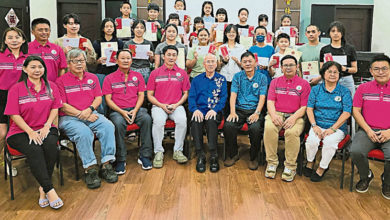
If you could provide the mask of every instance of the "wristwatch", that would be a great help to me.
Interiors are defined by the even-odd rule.
[[[316,123],[312,123],[311,126],[313,127],[317,126]]]
[[[255,114],[260,115],[262,113],[259,111],[255,111]]]
[[[88,109],[91,109],[92,112],[96,110],[95,109],[92,105],[88,107],[90,108]]]

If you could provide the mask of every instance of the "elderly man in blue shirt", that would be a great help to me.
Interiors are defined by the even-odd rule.
[[[250,161],[248,165],[248,169],[255,170],[258,168],[258,162],[257,157],[264,128],[264,115],[262,112],[266,98],[267,86],[268,85],[266,76],[258,71],[255,71],[256,66],[256,62],[254,54],[248,51],[241,55],[241,65],[244,70],[235,74],[232,81],[230,103],[230,113],[224,125],[224,131],[227,160],[225,161],[224,165],[228,167],[234,165],[239,158],[237,142],[237,132],[246,122],[248,125],[248,129],[251,147],[250,150]]]
[[[225,77],[215,71],[217,67],[217,60],[216,56],[212,54],[205,55],[205,57],[203,62],[206,72],[203,73],[195,77],[192,81],[188,99],[189,105],[189,109],[192,113],[191,122],[191,131],[195,146],[198,159],[197,160],[196,170],[199,172],[205,172],[206,166],[206,159],[203,147],[203,127],[205,126],[207,131],[208,143],[210,154],[210,158],[209,160],[211,172],[217,172],[219,169],[217,150],[218,126],[222,117],[222,111],[225,105],[227,97],[227,85]]]

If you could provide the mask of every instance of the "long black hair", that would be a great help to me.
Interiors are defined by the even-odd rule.
[[[238,43],[239,43],[239,40],[240,38],[237,26],[232,24],[230,24],[225,28],[224,33],[223,42],[224,44],[228,42],[227,34],[233,29],[233,31],[234,29],[236,33],[235,42]]]
[[[342,46],[345,46],[346,42],[345,37],[346,31],[345,27],[342,22],[338,21],[335,21],[331,23],[328,29],[327,33],[330,38],[330,33],[333,28],[335,28],[342,34],[341,43]]]
[[[13,31],[17,32],[19,36],[23,38],[25,41],[21,46],[20,51],[24,53],[22,54],[28,54],[28,44],[26,36],[22,30],[16,27],[8,27],[3,33],[1,45],[0,49],[0,53],[4,53],[7,48],[12,52],[5,43],[7,33],[11,31]]]
[[[193,30],[195,33],[196,29],[195,25],[198,23],[202,23],[204,26],[204,21],[202,17],[195,17],[194,19]]]
[[[207,4],[211,5],[212,9],[210,15],[210,16],[214,17],[214,10],[213,3],[210,1],[204,1],[202,5],[201,17],[204,17],[205,13],[204,12],[204,8],[206,4]]]
[[[116,25],[113,19],[111,18],[105,18],[102,22],[100,28],[100,39],[101,41],[105,41],[105,35],[104,31],[105,25],[107,22],[112,22],[114,27],[114,32],[113,30],[112,37],[113,39],[117,39]]]
[[[26,68],[31,61],[39,61],[42,65],[44,68],[44,73],[41,77],[44,81],[48,95],[52,100],[54,99],[52,93],[49,82],[47,78],[47,69],[45,63],[42,58],[41,58],[38,56],[32,56],[32,55],[27,57],[23,64],[23,67]],[[30,96],[32,95],[27,85],[28,74],[23,70],[22,69],[22,73],[18,81],[19,82],[24,82],[25,85],[28,92]]]
[[[228,16],[227,12],[224,8],[220,8],[216,11],[215,22],[218,22],[217,15],[219,14],[223,14],[225,15],[225,19],[224,22],[228,22]]]

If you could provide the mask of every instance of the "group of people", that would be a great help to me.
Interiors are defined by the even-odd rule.
[[[0,107],[1,111],[0,132],[1,145],[7,144],[27,156],[27,161],[39,185],[39,206],[58,209],[64,204],[54,189],[51,178],[57,158],[57,144],[60,131],[75,143],[84,168],[86,186],[91,189],[101,187],[101,178],[109,183],[118,182],[118,175],[125,174],[127,153],[125,139],[127,125],[134,123],[139,126],[141,143],[138,161],[144,170],[163,167],[164,155],[163,139],[166,120],[170,119],[175,122],[173,159],[182,164],[189,160],[183,153],[183,145],[187,132],[187,121],[197,155],[196,170],[201,173],[206,171],[206,152],[203,141],[204,128],[208,137],[209,170],[216,173],[220,168],[217,149],[218,127],[222,121],[226,150],[225,167],[233,166],[240,157],[237,141],[238,132],[245,123],[248,127],[250,146],[248,169],[258,170],[258,154],[262,139],[265,147],[267,165],[264,176],[273,180],[277,174],[279,132],[284,129],[285,149],[284,169],[281,176],[282,180],[289,182],[294,180],[301,138],[307,119],[311,127],[306,142],[307,163],[304,168],[304,175],[314,182],[322,180],[339,145],[349,131],[346,124],[352,114],[360,127],[352,142],[351,151],[352,160],[359,170],[360,180],[355,187],[358,192],[366,192],[374,176],[368,165],[367,155],[370,150],[378,147],[383,150],[385,157],[384,173],[382,177],[382,195],[390,200],[390,122],[385,115],[390,109],[390,58],[384,55],[375,57],[371,63],[370,71],[375,80],[359,86],[356,92],[352,76],[357,70],[356,52],[353,47],[345,41],[345,29],[342,23],[334,21],[327,30],[332,42],[327,46],[319,42],[320,29],[315,25],[306,26],[305,34],[309,42],[297,49],[303,54],[299,59],[292,55],[283,54],[290,45],[290,35],[275,31],[275,41],[270,45],[266,43],[268,16],[261,14],[259,18],[259,26],[253,29],[253,45],[247,50],[240,43],[240,34],[250,26],[246,23],[249,14],[248,9],[239,9],[240,24],[227,24],[223,32],[223,42],[217,42],[217,25],[212,25],[210,30],[204,27],[206,22],[229,22],[226,10],[218,9],[214,19],[212,2],[207,1],[203,3],[202,17],[195,17],[193,26],[194,32],[190,34],[188,45],[182,44],[183,36],[178,36],[178,27],[181,23],[190,26],[191,18],[181,21],[177,14],[169,15],[167,25],[157,19],[160,7],[152,2],[148,7],[149,22],[154,22],[158,30],[156,43],[144,39],[147,24],[142,20],[133,20],[131,31],[134,36],[130,39],[119,39],[116,35],[116,22],[110,18],[103,19],[101,27],[101,39],[92,42],[88,39],[80,43],[80,49],[63,45],[67,38],[84,38],[79,34],[80,20],[76,14],[68,14],[62,20],[67,33],[53,43],[49,42],[50,32],[50,23],[45,17],[32,20],[31,31],[36,40],[27,43],[25,33],[16,27],[7,28],[4,32],[0,52]],[[319,69],[319,76],[308,81],[302,78],[302,62],[316,61]],[[114,61],[102,54],[102,43],[116,42],[118,47],[114,56]],[[147,59],[134,58],[135,52],[130,45],[150,45]],[[125,1],[120,8],[123,19],[130,18],[131,4]],[[100,141],[101,151],[100,163],[96,158],[92,147],[96,137]],[[314,168],[316,155],[322,141],[322,157],[318,167]],[[176,0],[175,9],[186,10],[185,0]],[[291,16],[282,16],[282,24],[291,25]],[[184,55],[186,67],[180,68],[178,64]],[[203,54],[199,47],[215,48]],[[334,61],[328,59],[329,54],[334,57]],[[114,62],[114,66],[107,66],[108,62]],[[224,46],[229,54],[221,51]],[[268,63],[258,62],[265,59]]]

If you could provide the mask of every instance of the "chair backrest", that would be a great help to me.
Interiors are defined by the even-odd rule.
[[[8,153],[12,156],[22,156],[23,154],[16,150],[12,148],[11,148],[8,144],[7,142],[7,147]],[[14,123],[12,119],[9,119],[9,126],[10,128],[13,123]]]

